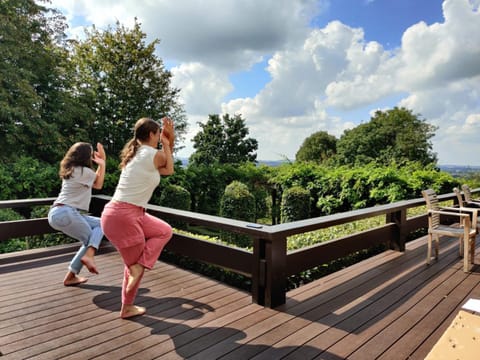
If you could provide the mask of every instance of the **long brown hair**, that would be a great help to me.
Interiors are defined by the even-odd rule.
[[[59,174],[60,178],[64,179],[68,179],[72,176],[73,168],[77,166],[93,168],[92,156],[93,152],[93,148],[90,143],[82,142],[78,142],[71,146],[60,163],[60,167]]]
[[[121,158],[120,168],[124,168],[127,164],[135,155],[142,142],[144,142],[148,140],[151,132],[156,133],[160,129],[160,125],[157,122],[150,118],[144,117],[137,121],[134,127],[134,137],[126,143],[124,147],[121,152],[120,158]]]

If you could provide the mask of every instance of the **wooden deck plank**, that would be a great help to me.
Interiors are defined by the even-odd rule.
[[[196,339],[202,336],[207,336],[217,329],[226,326],[236,319],[245,317],[259,311],[264,308],[251,303],[250,297],[246,297],[226,304],[220,308],[213,308],[206,312],[201,312],[197,311],[191,317],[177,319],[170,317],[154,325],[154,333],[168,333],[169,344],[166,345],[160,341],[154,342],[155,346],[146,348],[139,353],[134,355],[143,358],[149,358],[168,353],[190,343],[192,339]]]
[[[342,318],[349,318],[352,314],[352,310],[361,311],[355,306],[363,303],[363,306],[367,306],[374,301],[373,297],[369,300],[370,295],[366,293],[356,299],[351,296],[360,293],[354,288],[349,288],[350,295],[345,292],[338,294],[332,293],[324,298],[319,296],[316,298],[323,298],[322,302],[313,306],[310,311],[303,313],[299,313],[297,309],[293,308],[289,309],[289,312],[293,313],[297,316],[280,327],[273,329],[271,333],[264,334],[255,340],[257,342],[276,345],[266,350],[258,358],[269,358],[276,357],[280,355],[277,345],[282,349],[281,354],[286,356],[287,349],[291,350],[292,346],[300,346],[317,334],[333,329],[343,334],[348,334],[345,329],[336,329],[340,323]],[[381,284],[370,283],[376,294],[381,293],[381,286],[386,287],[395,280],[390,279],[389,281],[381,280]],[[287,337],[282,337],[283,327],[288,325],[302,329],[292,333]],[[307,351],[312,356],[320,352],[307,346],[302,348],[302,359]],[[283,339],[279,342],[271,341],[275,338]],[[341,317],[337,314],[342,313]],[[354,276],[358,277],[359,273]],[[322,295],[326,295],[325,291]],[[294,355],[298,358],[299,355]],[[324,336],[322,333],[322,340]]]
[[[157,318],[145,326],[145,319],[141,321],[144,326],[135,333],[128,336],[120,336],[115,340],[115,344],[104,344],[108,347],[102,347],[102,351],[108,350],[101,354],[96,353],[93,351],[82,351],[78,355],[87,355],[86,359],[94,355],[99,359],[104,359],[119,358],[127,356],[139,356],[138,351],[150,352],[152,347],[162,348],[165,353],[175,349],[171,344],[171,336],[177,336],[187,331],[191,328],[185,324],[200,317],[205,321],[212,317],[209,313],[213,310],[218,317],[222,314],[230,313],[232,309],[244,307],[250,305],[250,299],[245,296],[239,298],[239,293],[233,289],[229,289],[227,293],[221,291],[215,294],[215,299],[211,301],[212,296],[203,297],[198,299],[189,309],[181,309],[182,311],[163,313],[161,317],[164,319],[173,319],[177,318],[177,321],[173,320],[160,320]],[[203,305],[197,306],[208,302],[209,308],[205,309]],[[73,360],[76,356],[65,358]],[[160,336],[163,333],[169,336]],[[162,353],[157,350],[156,354]],[[158,336],[149,336],[153,334]],[[182,304],[177,308],[180,309]]]
[[[474,283],[468,280],[468,278],[455,285],[450,292],[442,296],[439,303],[436,306],[426,309],[426,314],[422,319],[409,328],[410,329],[387,349],[389,353],[393,352],[397,353],[400,357],[408,357],[413,358],[411,355],[424,340],[415,335],[419,333],[429,334],[432,333],[432,329],[435,329],[439,327],[445,317],[444,313],[452,314],[456,314],[455,309],[458,313],[458,303],[464,303],[467,299],[465,294],[471,292],[478,283]],[[388,355],[382,354],[378,359],[388,359]],[[417,354],[414,358],[419,359]],[[459,271],[463,271],[461,268]]]
[[[480,298],[480,266],[475,266],[470,274],[463,273],[461,260],[458,255],[458,244],[454,239],[441,241],[440,259],[425,267],[426,244],[423,238],[407,244],[407,251],[403,253],[388,251],[288,292],[286,304],[272,310],[251,303],[251,295],[213,280],[160,261],[153,270],[146,272],[137,300],[138,304],[147,307],[147,315],[123,321],[118,316],[123,265],[120,256],[110,249],[96,256],[100,275],[90,276],[88,283],[75,287],[63,287],[62,280],[76,247],[72,245],[70,250],[49,251],[49,256],[41,257],[42,252],[4,256],[0,255],[0,350],[2,359],[163,359],[333,359],[392,359],[423,359],[443,333],[464,302],[471,297]],[[480,263],[478,254],[475,263]]]
[[[116,317],[112,319],[103,327],[95,326],[95,328],[87,328],[75,332],[75,341],[69,343],[55,349],[44,352],[36,358],[40,359],[52,359],[63,358],[70,355],[75,355],[90,346],[93,337],[100,331],[102,335],[102,343],[111,343],[112,346],[120,346],[121,344],[118,339],[121,336],[128,334],[128,340],[130,341],[138,329],[145,329],[146,326],[150,326],[155,319],[148,316],[143,316],[141,322],[129,321],[121,321]],[[195,296],[203,296],[217,291],[219,287],[213,287],[194,288]],[[175,298],[168,297],[161,300],[161,304],[152,307],[153,310],[163,305],[164,308],[176,307]],[[46,343],[47,349],[51,348],[50,344]],[[69,340],[73,337],[70,334]],[[101,351],[104,351],[103,346]]]
[[[71,318],[76,312],[83,313],[86,311],[81,307],[87,306],[91,306],[92,302],[92,292],[86,290],[96,290],[100,295],[101,286],[86,284],[81,287],[67,288],[60,286],[64,296],[57,295],[52,299],[56,300],[53,307],[44,303],[53,302],[51,297],[44,297],[34,298],[27,302],[20,303],[25,308],[15,312],[13,311],[9,312],[10,320],[16,323],[23,323],[24,330],[31,328],[38,328],[45,323],[51,323],[52,318]],[[102,301],[108,301],[112,299],[114,303],[118,303],[119,293],[119,287],[112,287],[112,292],[117,292],[109,295],[105,294],[102,295]],[[189,274],[187,278],[195,278],[195,274]],[[178,281],[178,277],[173,277],[172,281]],[[3,334],[5,330],[2,327],[0,334]],[[55,284],[55,288],[59,288],[59,284]],[[165,293],[172,292],[169,288]],[[12,309],[17,309],[17,306],[12,306]],[[163,286],[169,285],[167,281]],[[167,275],[164,280],[168,280]],[[118,278],[113,281],[118,282]],[[109,283],[113,283],[110,279]],[[35,311],[31,311],[34,307]]]
[[[128,331],[128,326],[130,322],[119,322],[118,315],[119,306],[118,301],[120,294],[115,295],[115,306],[118,309],[113,309],[108,306],[97,304],[100,307],[104,307],[103,311],[100,311],[103,315],[92,317],[90,312],[86,311],[78,316],[72,317],[65,319],[63,326],[52,332],[47,329],[46,333],[38,335],[33,339],[38,343],[25,349],[26,341],[18,341],[15,343],[25,348],[19,352],[20,357],[26,355],[30,356],[34,355],[38,356],[45,351],[53,352],[50,350],[61,344],[61,351],[63,356],[72,346],[65,346],[70,341],[73,345],[73,352],[81,348],[81,341],[87,339],[87,344],[96,333],[101,333],[103,338],[107,338],[110,334],[112,327],[116,328],[119,327],[123,330]],[[206,286],[202,280],[201,282],[191,287],[191,291],[195,293],[201,294],[201,291],[215,291]],[[148,299],[140,294],[138,303],[144,305],[153,305],[158,299]],[[170,297],[165,297],[160,301],[170,307]],[[162,295],[171,295],[177,293],[167,289]],[[95,328],[91,326],[92,319],[95,319]],[[57,358],[57,356],[52,356],[48,355],[47,358]]]
[[[326,329],[328,327],[324,325],[323,330],[316,322],[312,322],[310,327],[310,325],[304,328],[299,338],[308,339],[308,336],[313,336],[310,334],[314,334]],[[338,316],[334,315],[330,321],[332,322],[330,329],[334,329],[337,330],[345,336],[345,326],[340,326],[342,330],[337,329],[333,326],[337,320],[334,319]],[[272,351],[270,349],[265,351],[265,357],[258,357],[261,358],[272,358],[272,356],[279,356],[278,351]],[[322,335],[322,339],[328,340],[328,333]],[[319,319],[323,323],[329,323],[329,319]],[[283,340],[280,346],[284,346],[289,343],[287,343]],[[323,344],[314,344],[317,345],[321,345],[314,348],[319,349],[325,348],[320,346]],[[293,342],[290,344],[295,344],[298,346],[303,343]],[[380,287],[377,287],[375,291],[378,293],[382,293],[379,291]],[[346,313],[346,317],[349,318],[353,315]],[[308,347],[305,347],[301,350],[307,351]],[[388,285],[388,281],[385,281],[383,285]],[[305,354],[303,352],[301,358],[305,358]],[[366,297],[364,294],[363,298],[368,297],[368,293]],[[299,320],[297,319],[292,320],[293,322]],[[314,354],[319,352],[318,351],[314,351]],[[265,339],[268,343],[272,344],[272,342],[269,342]],[[297,334],[294,334],[293,337],[297,336]],[[294,357],[298,358],[298,354]],[[349,306],[353,306],[350,303]],[[363,310],[362,313],[366,313]],[[335,325],[338,327],[338,324]],[[407,280],[409,283],[411,282]],[[304,334],[304,330],[306,333]],[[275,354],[271,353],[275,352]]]
[[[112,309],[115,307],[119,310],[118,300],[120,295],[119,293],[111,296],[102,298],[102,306],[95,309],[90,310],[92,302],[91,294],[87,296],[90,298],[81,304],[75,304],[75,309],[63,308],[59,308],[60,313],[53,315],[44,316],[34,321],[28,321],[28,327],[24,325],[24,331],[13,334],[9,339],[17,342],[17,346],[21,345],[23,340],[37,336],[36,341],[40,341],[42,336],[47,339],[53,335],[67,335],[69,332],[82,330],[83,327],[89,327],[90,318],[95,318],[96,323],[99,324],[103,321],[110,321],[112,317],[110,316],[105,317],[106,313],[104,309]],[[192,291],[200,289],[204,286],[203,281],[198,285],[198,279],[193,278],[188,280],[187,284],[192,287]],[[158,290],[158,294],[170,295],[173,293],[169,287],[162,291]],[[106,315],[110,315],[110,310]],[[86,318],[85,313],[89,313]],[[112,318],[116,319],[115,314]],[[75,324],[73,327],[72,322]]]
[[[380,302],[375,302],[360,312],[346,319],[341,323],[333,327],[323,334],[317,337],[313,343],[317,348],[326,349],[331,352],[347,358],[351,352],[359,347],[370,338],[376,334],[381,333],[386,326],[397,317],[402,317],[404,312],[403,308],[409,305],[408,303],[414,304],[422,296],[419,288],[419,293],[411,297],[407,294],[408,301],[404,301],[401,297],[395,300],[394,298],[386,302],[384,301],[388,297],[384,297]],[[424,290],[425,295],[430,290]],[[330,358],[322,355],[322,358]],[[390,301],[391,307],[387,306]],[[408,291],[404,285],[404,290]],[[396,305],[402,303],[400,307]],[[413,289],[414,292],[418,290]]]
[[[458,306],[452,313],[449,317],[445,318],[435,331],[430,334],[427,339],[422,342],[412,355],[412,359],[424,359],[450,325],[460,309]],[[464,298],[466,299],[471,298],[480,299],[480,283]],[[475,272],[474,276],[478,277],[480,275]],[[463,300],[462,304],[466,302]]]
[[[417,285],[422,283],[425,276],[416,278],[409,277],[405,275],[403,279],[397,276],[396,278],[400,279],[396,284],[389,286],[379,286],[377,292],[369,299],[368,294],[362,295],[359,299],[360,303],[357,304],[357,308],[351,307],[338,312],[337,321],[335,321],[335,312],[317,321],[330,325],[323,333],[319,334],[307,344],[313,345],[316,349],[327,350],[346,358],[352,351],[360,346],[371,337],[382,330],[385,325],[390,323],[390,318],[394,316],[401,316],[402,312],[399,304],[408,302],[415,303],[423,294],[415,292],[418,291]],[[299,349],[293,353],[291,359],[300,354],[306,358],[310,358],[319,354],[305,354],[305,349]],[[438,263],[428,269],[431,274],[435,274],[442,264]],[[428,293],[431,289],[425,289],[424,294]],[[449,260],[444,257],[443,262]],[[438,276],[436,281],[441,282]],[[362,301],[366,298],[369,301]],[[456,256],[452,254],[452,259]]]

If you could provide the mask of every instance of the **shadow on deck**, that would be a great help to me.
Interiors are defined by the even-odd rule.
[[[408,243],[405,252],[388,251],[287,293],[287,303],[272,310],[253,303],[250,294],[194,273],[160,261],[155,269],[145,274],[136,303],[147,308],[147,315],[124,321],[118,317],[123,266],[119,255],[107,245],[96,258],[101,274],[89,277],[89,282],[78,287],[65,287],[61,285],[67,265],[77,247],[61,247],[56,255],[44,257],[42,251],[0,255],[0,350],[2,359],[186,359],[363,359],[424,359],[468,298],[480,298],[480,268],[477,264],[470,273],[464,274],[456,240],[443,238],[439,261],[427,267],[425,263],[426,237]]]

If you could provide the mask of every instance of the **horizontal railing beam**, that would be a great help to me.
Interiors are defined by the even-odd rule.
[[[389,245],[389,240],[395,235],[396,229],[395,224],[389,224],[370,230],[361,232],[330,241],[320,243],[320,244],[297,250],[288,253],[287,258],[287,275],[293,275],[301,272],[332,261],[341,258],[348,256],[356,252],[380,245]]]
[[[52,205],[56,198],[52,197],[53,198],[43,198],[29,199],[7,200],[1,200],[0,203],[0,209],[3,208],[15,208],[28,207],[35,206],[48,205]]]
[[[54,233],[59,231],[52,229],[48,223],[48,218],[37,218],[35,219],[31,219],[10,221],[0,222],[0,241],[4,241],[13,238]]]
[[[165,249],[199,261],[215,265],[230,270],[248,277],[252,277],[253,258],[253,254],[245,250],[232,247],[207,241],[184,235],[174,233],[173,237],[167,244]]]

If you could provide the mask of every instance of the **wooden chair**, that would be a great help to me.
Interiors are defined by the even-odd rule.
[[[470,263],[473,263],[474,259],[475,243],[477,223],[477,209],[471,209],[467,212],[464,208],[440,207],[435,191],[431,189],[421,191],[426,202],[428,214],[428,237],[427,266],[431,260],[432,244],[435,239],[435,259],[438,259],[439,240],[440,236],[447,236],[459,238],[459,249],[460,255],[464,260],[464,272],[470,271],[469,258],[470,256]],[[441,223],[441,215],[446,215],[458,218],[460,226],[456,227]]]
[[[460,207],[464,207],[466,203],[459,188],[455,187],[454,186],[453,190],[457,198],[458,206]]]
[[[464,201],[464,206],[472,207],[476,207],[479,208],[480,206],[480,199],[476,199],[472,198],[471,190],[469,186],[467,184],[464,184],[463,183],[462,188],[464,195],[465,200]]]
[[[458,204],[459,204],[457,209],[464,212],[471,213],[472,215],[476,214],[480,217],[480,213],[478,213],[478,208],[474,206],[473,206],[465,200],[459,188],[455,187],[454,186],[453,190],[456,195]],[[476,226],[477,234],[479,234],[480,232],[480,220],[477,216]],[[446,209],[450,209],[448,208],[443,208]],[[480,207],[480,202],[479,205]]]

